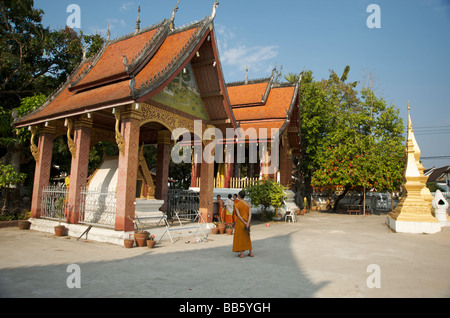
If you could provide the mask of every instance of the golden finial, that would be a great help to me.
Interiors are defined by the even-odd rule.
[[[136,24],[135,33],[138,33],[140,30],[140,14],[141,10],[140,5],[139,3],[138,10],[138,19],[137,17]]]

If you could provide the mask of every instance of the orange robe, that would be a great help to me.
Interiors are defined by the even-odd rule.
[[[225,220],[225,212],[226,210],[224,206],[220,207],[219,208],[219,213],[221,222],[226,223]]]
[[[245,225],[236,215],[235,221],[236,220],[234,233],[233,248],[233,252],[242,252],[248,250],[252,250],[252,245],[250,237],[249,231],[244,229]],[[235,205],[235,207],[239,212],[243,220],[247,221],[249,216],[250,210],[248,206],[241,201],[238,201]]]

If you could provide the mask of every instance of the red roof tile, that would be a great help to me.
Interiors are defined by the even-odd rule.
[[[261,103],[264,94],[267,88],[268,82],[264,83],[250,84],[243,85],[226,87],[229,94],[230,103],[232,106],[237,105],[243,105]]]

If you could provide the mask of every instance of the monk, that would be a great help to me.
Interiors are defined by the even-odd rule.
[[[225,208],[223,200],[222,200],[220,195],[217,195],[217,200],[213,202],[215,203],[213,204],[218,204],[219,210],[219,219],[222,224],[225,220]]]
[[[234,223],[234,203],[232,199],[231,200],[232,196],[231,194],[228,194],[228,197],[224,203],[226,211],[225,218],[225,223],[231,225]]]
[[[251,212],[251,207],[249,203],[244,200],[245,196],[245,191],[241,190],[238,195],[238,200],[235,204],[235,209],[236,219],[234,235],[233,246],[233,252],[238,252],[240,258],[244,258],[244,251],[248,250],[249,252],[248,256],[253,257],[252,249],[252,245],[250,237],[250,224],[252,215]]]

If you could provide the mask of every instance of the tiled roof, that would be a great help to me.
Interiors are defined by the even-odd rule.
[[[268,82],[262,83],[250,84],[235,86],[229,86],[227,89],[229,94],[230,100],[231,105],[234,106],[238,105],[257,104],[262,102],[263,95],[264,95],[268,85]]]
[[[68,80],[36,111],[16,121],[15,125],[19,127],[55,119],[91,110],[95,111],[99,106],[108,107],[115,107],[118,103],[138,101],[146,102],[151,93],[162,89],[172,77],[174,77],[193,55],[195,48],[202,44],[208,34],[213,37],[212,21],[215,15],[215,8],[211,16],[189,26],[172,30],[173,14],[171,19],[163,21],[157,25],[106,43],[100,52],[94,57],[83,61]],[[225,91],[224,100],[218,107],[225,108],[219,112],[231,118],[234,126],[233,116]],[[220,61],[216,61],[218,66],[210,69],[221,73]],[[222,75],[216,76],[215,81],[223,82]]]

